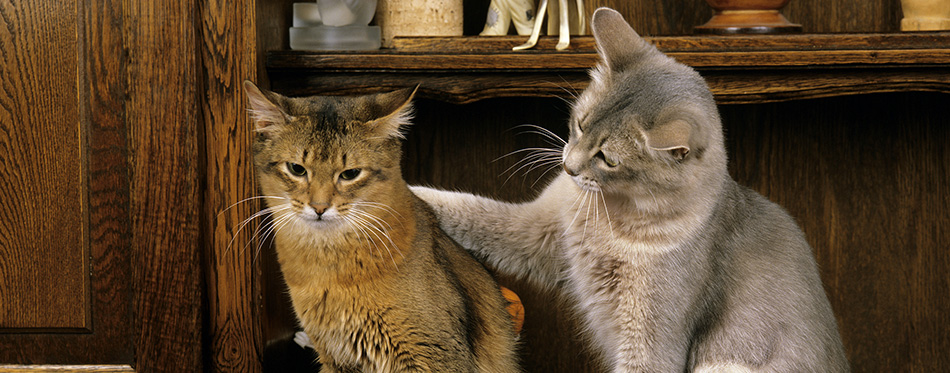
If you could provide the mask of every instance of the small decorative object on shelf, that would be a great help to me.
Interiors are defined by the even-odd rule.
[[[801,25],[790,23],[779,11],[791,0],[705,0],[715,11],[712,18],[706,23],[695,28],[695,33],[708,34],[760,34],[801,32]]]
[[[507,35],[511,24],[515,26],[516,32],[520,35],[529,35],[532,31],[532,26],[536,17],[534,0],[492,0],[489,6],[485,27],[480,34],[482,36],[500,36]]]
[[[368,26],[375,12],[376,0],[317,0],[316,2],[294,3],[293,12],[293,25],[290,29],[290,48],[296,50],[318,50],[322,51],[333,50],[368,50],[379,49],[381,42],[381,29],[377,26]]]
[[[461,36],[463,32],[463,0],[380,0],[375,19],[382,29],[383,47],[392,47],[392,39],[397,36]]]
[[[901,0],[903,15],[901,22],[901,31],[933,31],[950,30],[950,0]]]
[[[567,0],[557,0],[557,3],[552,2],[550,10],[548,7],[548,0],[541,0],[538,9],[538,15],[535,20],[534,26],[528,41],[524,44],[513,48],[513,50],[520,50],[529,49],[535,46],[539,38],[542,25],[546,12],[548,19],[548,34],[553,35],[556,29],[559,35],[559,41],[555,48],[558,50],[564,50],[569,46],[570,40],[570,35],[587,35],[586,16],[583,0],[578,0],[574,3],[571,3]]]

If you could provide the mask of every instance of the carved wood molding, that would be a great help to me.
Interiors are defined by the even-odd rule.
[[[950,33],[915,33],[911,34],[850,34],[778,36],[658,37],[648,39],[672,57],[699,70],[707,79],[713,92],[721,103],[750,103],[812,98],[840,95],[897,91],[931,91],[950,92]],[[465,103],[493,97],[526,96],[555,96],[569,98],[587,86],[587,71],[599,60],[592,37],[573,38],[571,50],[560,52],[553,51],[554,38],[542,38],[536,51],[514,52],[509,49],[521,42],[521,37],[431,37],[427,38],[397,38],[394,49],[369,52],[325,53],[294,51],[270,51],[267,56],[267,66],[274,88],[288,94],[349,94],[373,92],[420,84],[422,96],[455,103]]]

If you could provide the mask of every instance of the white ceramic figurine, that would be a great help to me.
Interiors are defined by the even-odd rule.
[[[536,17],[533,29],[528,41],[524,44],[513,48],[515,50],[522,50],[531,48],[535,46],[539,38],[545,12],[547,13],[549,19],[548,34],[553,34],[556,24],[558,29],[559,39],[556,50],[564,50],[569,46],[571,34],[580,35],[586,34],[586,13],[584,9],[583,0],[576,0],[576,7],[571,7],[567,0],[557,0],[557,3],[552,2],[550,10],[548,10],[548,0],[541,0],[538,9],[539,16]],[[572,25],[570,21],[572,12],[577,23]]]
[[[527,35],[531,33],[533,23],[536,17],[534,0],[492,0],[489,6],[485,27],[479,35],[486,36],[492,36],[507,35],[509,30],[509,26],[513,24],[518,35]]]

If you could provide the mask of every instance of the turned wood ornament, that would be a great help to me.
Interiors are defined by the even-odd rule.
[[[706,34],[764,34],[801,32],[801,25],[791,23],[778,11],[785,6],[790,0],[705,0],[714,10],[714,15],[708,22],[695,28],[695,33]]]

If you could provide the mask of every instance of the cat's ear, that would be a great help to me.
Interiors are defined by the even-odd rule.
[[[397,138],[404,139],[405,135],[402,130],[403,127],[410,125],[414,113],[411,101],[418,89],[418,84],[417,86],[377,95],[374,100],[376,111],[380,114],[379,118],[368,123],[375,136],[383,138]]]
[[[244,86],[245,92],[248,98],[248,112],[255,125],[255,131],[260,132],[272,132],[281,128],[286,123],[287,117],[286,113],[282,110],[268,98],[266,94],[250,81],[245,81]]]
[[[682,119],[674,119],[649,130],[645,132],[647,146],[654,150],[659,151],[668,152],[676,160],[682,160],[689,154],[690,150],[689,140],[692,132],[692,127],[690,123]]]
[[[594,12],[591,23],[592,32],[595,38],[598,51],[608,70],[620,70],[647,54],[658,50],[640,37],[624,19],[622,15],[613,9],[601,7]]]

